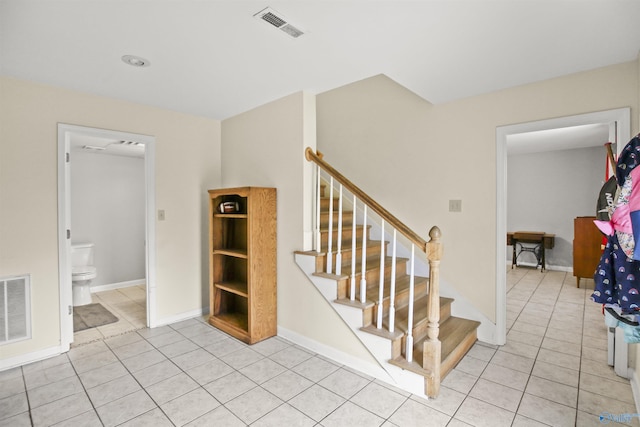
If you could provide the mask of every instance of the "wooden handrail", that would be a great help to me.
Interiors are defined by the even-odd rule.
[[[308,146],[305,151],[305,156],[307,160],[317,164],[359,199],[363,201],[371,209],[375,212],[385,221],[390,224],[423,252],[427,253],[427,241],[408,227],[401,221],[394,216],[362,190],[345,177],[339,172],[325,161],[321,153],[316,153]]]

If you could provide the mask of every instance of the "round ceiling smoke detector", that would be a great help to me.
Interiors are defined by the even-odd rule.
[[[125,55],[121,58],[124,63],[136,67],[146,67],[150,66],[150,61],[146,59],[133,55]]]

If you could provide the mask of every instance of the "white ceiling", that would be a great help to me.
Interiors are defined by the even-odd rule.
[[[598,146],[604,147],[605,143],[609,142],[609,124],[603,123],[601,124],[595,124],[567,127],[509,135],[507,138],[507,149],[508,155],[520,155],[533,153],[585,148]],[[603,147],[603,153],[607,152]]]
[[[303,89],[316,93],[382,73],[435,104],[572,73],[636,59],[640,48],[640,0],[503,0],[345,1],[159,0],[0,0],[0,74],[218,119],[223,119]],[[296,40],[252,16],[269,5],[307,33]],[[119,59],[126,54],[138,55],[152,62],[148,68],[133,68]]]
[[[73,153],[87,153],[131,157],[144,158],[145,152],[145,146],[141,143],[133,141],[126,141],[115,139],[91,136],[75,133],[70,133],[70,151]]]

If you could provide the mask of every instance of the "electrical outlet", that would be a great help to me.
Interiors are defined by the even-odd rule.
[[[165,211],[163,210],[158,210],[158,220],[160,221],[164,221],[165,219]]]
[[[462,201],[460,200],[449,200],[449,212],[461,212],[462,208]]]

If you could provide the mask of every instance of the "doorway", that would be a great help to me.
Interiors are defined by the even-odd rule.
[[[143,190],[141,194],[144,199],[144,206],[140,208],[144,219],[140,232],[143,237],[144,266],[139,267],[144,270],[146,296],[144,305],[145,311],[143,322],[145,326],[154,326],[156,321],[155,292],[155,176],[154,168],[155,150],[155,137],[131,133],[63,124],[58,124],[58,206],[60,317],[61,347],[66,351],[74,340],[74,336],[71,251],[71,243],[74,236],[71,220],[72,205],[71,200],[71,159],[73,155],[72,148],[76,146],[87,151],[101,152],[108,150],[138,157],[143,163]]]
[[[630,139],[631,124],[629,107],[612,110],[578,115],[499,127],[496,131],[496,259],[496,344],[505,344],[506,340],[506,274],[505,263],[507,259],[507,248],[505,243],[507,232],[507,153],[509,137],[525,133],[568,128],[578,126],[604,124],[609,126],[609,137],[611,142],[617,142],[618,151],[622,149]]]

